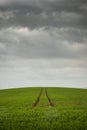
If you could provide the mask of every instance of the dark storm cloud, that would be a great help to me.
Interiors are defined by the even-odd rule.
[[[1,31],[0,36],[0,54],[9,55],[13,55],[31,58],[40,58],[44,57],[45,58],[66,57],[78,57],[85,56],[87,48],[86,49],[87,37],[86,39],[87,33],[87,19],[86,14],[87,16],[87,9],[86,11],[87,6],[87,2],[84,0],[76,0],[78,1],[72,0],[24,0],[0,0],[0,27]],[[84,44],[86,45],[82,45],[82,49],[80,44]],[[23,34],[25,33],[26,35]]]
[[[43,27],[51,27],[49,26],[58,27],[66,27],[83,28],[87,28],[87,19],[86,14],[87,16],[87,10],[85,9],[87,4],[87,2],[82,0],[76,0],[78,1],[72,0],[39,0],[33,1],[35,0],[24,0],[26,1],[20,0],[15,1],[9,0],[5,1],[1,1],[0,4],[0,12],[2,13],[2,17],[0,17],[0,28],[2,28],[12,26],[21,26],[26,27],[24,26],[31,28],[31,29]],[[5,16],[4,14],[8,11],[13,14],[13,17],[9,16],[12,14],[6,14],[8,15],[8,19],[4,18]]]

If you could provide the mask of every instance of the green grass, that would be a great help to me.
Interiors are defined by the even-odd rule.
[[[55,105],[55,107],[51,107],[50,108],[49,103],[45,95],[45,91],[42,95],[39,103],[37,107],[33,108],[32,105],[36,99],[40,91],[40,88],[18,88],[16,89],[0,90],[0,130],[87,130],[87,89],[82,89],[62,88],[47,88],[50,98],[51,98]]]

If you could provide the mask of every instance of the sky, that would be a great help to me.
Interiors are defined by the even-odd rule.
[[[14,88],[18,87],[39,86],[39,87],[44,86],[62,87],[85,88],[87,89],[87,0],[0,0],[0,89]]]

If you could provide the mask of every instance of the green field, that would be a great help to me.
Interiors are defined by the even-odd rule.
[[[0,90],[0,130],[87,130],[87,89],[82,89],[62,88],[47,88],[49,96],[55,105],[56,106],[52,107],[50,106],[44,91],[42,95],[39,103],[37,107],[32,107],[32,105],[35,101],[38,96],[39,92],[40,92],[40,88],[18,88],[16,89]]]

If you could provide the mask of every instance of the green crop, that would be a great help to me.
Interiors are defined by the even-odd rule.
[[[82,89],[62,88],[47,88],[48,94],[54,104],[54,107],[52,107],[51,108],[44,91],[37,106],[36,107],[32,107],[33,104],[38,96],[39,92],[40,92],[40,88],[20,88],[18,89],[12,89],[4,90],[0,90],[0,130],[87,130],[87,91],[86,89]]]

